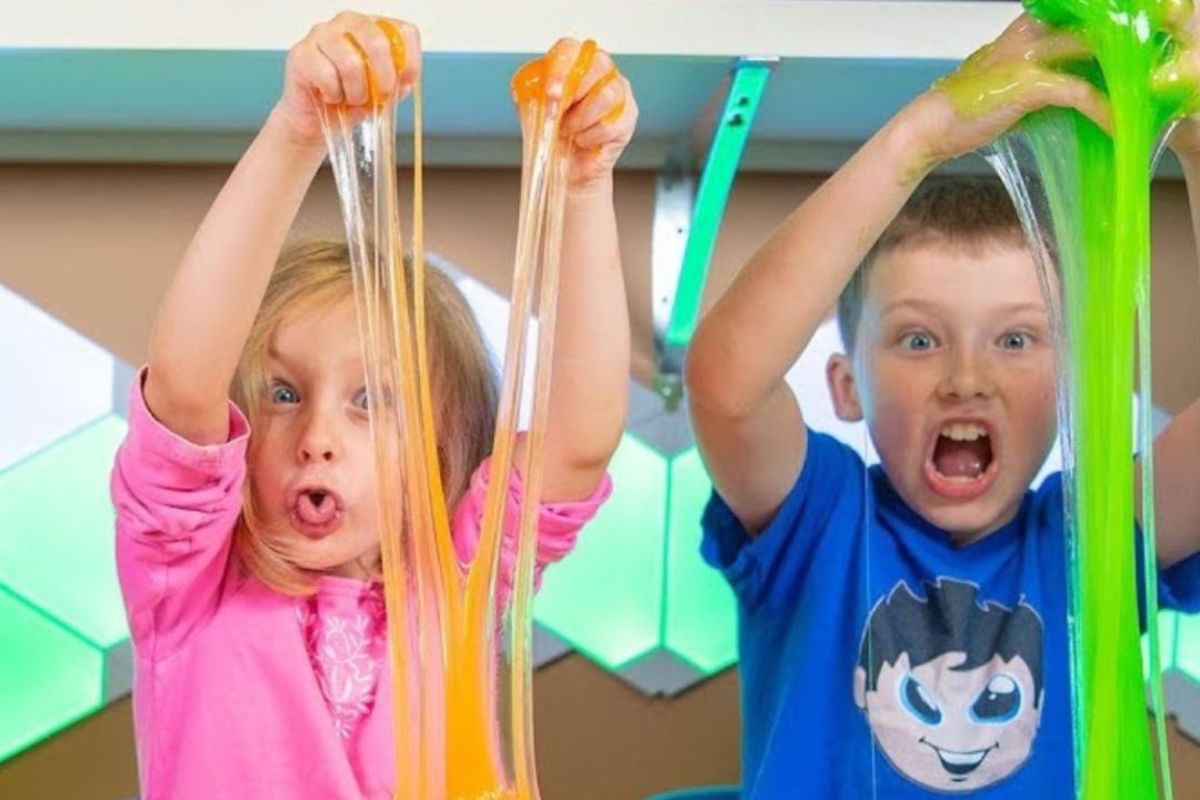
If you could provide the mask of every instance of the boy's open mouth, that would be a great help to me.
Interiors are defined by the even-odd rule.
[[[926,467],[926,477],[931,488],[938,494],[955,499],[973,499],[984,493],[989,487],[996,473],[991,431],[981,423],[973,421],[955,421],[943,425],[935,439]]]

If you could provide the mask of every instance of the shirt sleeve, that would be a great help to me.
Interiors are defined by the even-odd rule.
[[[158,661],[177,651],[194,629],[209,619],[217,605],[228,563],[233,529],[242,507],[242,489],[246,474],[245,455],[250,426],[236,405],[229,403],[230,437],[223,445],[199,446],[170,431],[150,414],[141,391],[147,369],[143,368],[131,390],[127,435],[117,453],[111,479],[111,492],[116,514],[116,555],[119,578],[133,639],[140,652]]]
[[[588,498],[577,501],[539,504],[536,523],[537,537],[535,560],[535,588],[540,586],[541,576],[546,566],[562,559],[574,549],[580,529],[592,519],[612,493],[612,481],[607,472]],[[458,504],[452,520],[452,535],[457,556],[462,563],[469,563],[474,557],[478,548],[489,481],[491,458],[483,462],[473,475],[466,492]],[[517,552],[517,534],[523,497],[523,482],[517,470],[513,469],[510,474],[505,505],[500,561],[500,608],[510,596],[515,575]]]
[[[709,564],[723,573],[746,610],[780,606],[806,578],[813,560],[813,554],[823,532],[837,525],[838,511],[847,509],[861,518],[865,478],[865,464],[857,453],[831,436],[809,429],[805,460],[797,480],[774,516],[757,536],[751,536],[722,497],[714,490],[702,518],[703,537],[700,553]]]
[[[1200,553],[1196,553],[1164,569],[1158,569],[1157,596],[1160,608],[1193,613],[1200,612]],[[1140,524],[1135,527],[1136,541],[1136,559],[1139,613],[1143,631],[1145,630],[1144,575],[1144,539]]]

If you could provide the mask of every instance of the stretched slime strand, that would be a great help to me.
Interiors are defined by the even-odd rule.
[[[549,56],[524,65],[513,79],[513,93],[526,130],[532,132],[525,154],[511,313],[496,433],[492,453],[491,475],[509,475],[517,439],[516,426],[520,408],[517,396],[525,370],[528,314],[536,291],[541,303],[538,332],[539,345],[535,380],[536,394],[522,472],[524,483],[517,536],[517,574],[511,579],[515,594],[509,625],[513,639],[509,689],[511,761],[520,798],[536,797],[536,780],[533,773],[528,663],[529,594],[532,589],[537,501],[540,491],[540,461],[551,361],[558,258],[563,209],[565,167],[571,153],[558,134],[559,124],[593,58],[596,44],[589,41],[582,46],[558,96],[548,94]],[[507,481],[491,480],[486,497],[478,551],[467,577],[464,625],[457,633],[474,656],[496,664],[496,636],[501,610],[495,606],[500,566],[501,538],[507,512]],[[494,670],[475,675],[490,682],[453,694],[449,722],[461,727],[451,741],[481,742],[484,736],[495,739],[495,731],[470,727],[471,721],[485,718],[475,712],[476,704],[496,698]],[[451,772],[451,797],[475,797],[486,776],[455,768]]]
[[[346,223],[371,410],[395,723],[396,797],[402,800],[533,800],[538,797],[532,742],[529,648],[530,607],[555,311],[565,183],[572,148],[559,135],[560,120],[593,60],[595,43],[585,42],[559,93],[547,95],[547,59],[526,65],[514,80],[514,95],[529,130],[523,160],[521,211],[506,364],[478,553],[469,568],[459,564],[450,534],[438,456],[425,323],[421,114],[421,86],[414,86],[413,240],[411,266],[405,267],[395,182],[394,141],[395,100],[381,96],[362,47],[348,37],[369,68],[367,108],[322,107],[322,122]],[[539,322],[532,421],[521,467],[524,482],[518,529],[504,533],[524,369],[529,318],[536,297]],[[497,599],[498,586],[513,586],[512,614],[513,658],[507,697],[502,697],[498,638],[508,598]],[[517,537],[517,569],[512,581],[499,579],[501,542],[507,534]],[[397,66],[404,65],[403,37],[389,22],[380,20]]]
[[[1058,264],[1065,295],[1063,381],[1068,468],[1072,475],[1067,494],[1071,533],[1072,652],[1077,791],[1084,800],[1155,798],[1154,762],[1146,723],[1137,599],[1136,554],[1130,534],[1134,514],[1130,427],[1135,317],[1138,325],[1143,405],[1141,443],[1145,454],[1150,452],[1149,232],[1150,168],[1156,141],[1170,119],[1184,112],[1191,93],[1163,87],[1157,77],[1175,54],[1176,44],[1165,27],[1170,20],[1187,19],[1188,5],[1145,0],[1033,0],[1028,9],[1046,23],[1074,32],[1096,54],[1092,68],[1081,71],[1108,92],[1112,110],[1112,138],[1075,112],[1047,111],[1031,115],[1020,126],[1037,166],[1057,243]],[[968,61],[958,75],[942,84],[961,114],[986,114],[1015,85],[1014,76],[1030,80],[1056,79],[1032,56],[1000,71],[986,69],[986,55]],[[1151,458],[1142,459],[1145,589],[1163,790],[1170,797],[1158,669]],[[1039,220],[1025,220],[1036,230]]]

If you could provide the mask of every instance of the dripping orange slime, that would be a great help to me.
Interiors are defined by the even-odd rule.
[[[355,292],[371,408],[396,734],[396,797],[400,800],[533,800],[538,797],[531,722],[529,635],[537,515],[556,303],[565,183],[573,150],[558,128],[594,58],[595,43],[587,41],[564,78],[555,77],[550,55],[525,64],[515,75],[511,88],[526,132],[523,158],[521,206],[505,364],[478,550],[471,565],[460,565],[451,539],[438,455],[425,327],[421,124],[422,98],[419,82],[414,88],[413,225],[411,265],[405,266],[393,164],[395,103],[381,96],[368,66],[369,109],[324,108],[323,123],[342,202],[355,277]],[[531,422],[522,447],[516,434],[529,321],[536,313],[538,334]],[[518,546],[511,602],[497,596],[498,588],[509,583],[499,576],[501,541],[515,535]],[[524,489],[516,531],[506,531],[509,474],[518,466]],[[392,24],[380,19],[398,68],[405,63],[403,37]],[[499,642],[505,621],[511,636],[509,675],[502,677]],[[615,70],[592,86],[593,94],[615,77]],[[365,52],[351,39],[366,64]]]

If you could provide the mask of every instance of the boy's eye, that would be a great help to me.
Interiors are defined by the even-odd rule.
[[[976,722],[997,724],[1010,721],[1017,716],[1021,709],[1022,696],[1019,684],[1011,677],[1003,673],[993,677],[971,706],[969,714],[971,719]]]
[[[1003,349],[1012,350],[1020,350],[1027,349],[1032,343],[1032,338],[1029,334],[1022,332],[1010,332],[1003,335],[1000,340],[1000,344]]]
[[[901,345],[908,350],[921,352],[931,350],[934,346],[934,340],[931,334],[921,331],[905,334],[901,339]]]
[[[298,394],[292,387],[285,383],[281,382],[277,382],[270,387],[269,394],[271,402],[277,404],[290,404],[299,402],[299,398]]]
[[[899,687],[900,698],[903,706],[909,713],[923,723],[931,726],[939,724],[942,719],[942,714],[935,701],[922,684],[910,674],[903,678]]]

